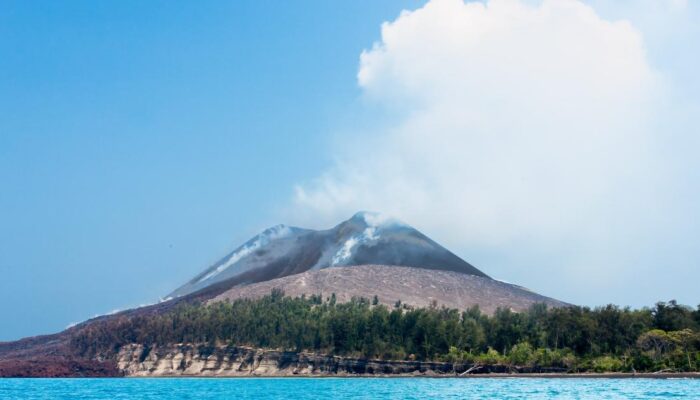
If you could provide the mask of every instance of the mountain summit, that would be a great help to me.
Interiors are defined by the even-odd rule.
[[[358,212],[349,219],[328,230],[315,230],[279,225],[267,229],[242,245],[168,295],[168,299],[178,297],[199,291],[213,285],[236,286],[262,282],[308,271],[333,267],[366,265],[370,264],[411,267],[435,270],[451,271],[490,279],[487,275],[407,224],[379,213],[369,212]]]

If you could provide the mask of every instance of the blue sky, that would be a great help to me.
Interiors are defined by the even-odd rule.
[[[327,161],[325,135],[338,121],[349,120],[359,92],[354,79],[358,54],[376,38],[380,23],[416,2],[277,2],[256,0],[235,2],[23,2],[3,2],[0,17],[0,271],[0,314],[6,322],[0,330],[0,340],[54,331],[98,313],[155,300],[262,227],[277,222],[274,210],[290,195],[292,183],[317,172]]]
[[[268,225],[284,222],[325,228],[363,208],[397,214],[488,273],[567,301],[593,305],[611,302],[640,306],[673,297],[690,304],[699,302],[693,282],[700,281],[696,243],[698,212],[697,114],[698,106],[698,5],[681,1],[591,2],[560,15],[575,24],[594,12],[597,22],[570,33],[576,41],[588,32],[619,34],[619,46],[605,50],[630,56],[592,77],[577,69],[573,74],[611,87],[610,107],[626,117],[623,122],[600,113],[578,85],[566,89],[579,101],[573,111],[556,108],[544,98],[537,104],[564,119],[531,112],[509,125],[499,122],[523,109],[518,93],[491,84],[504,77],[546,85],[570,81],[570,75],[540,72],[536,63],[526,80],[480,52],[439,35],[479,36],[483,33],[460,29],[484,15],[500,18],[495,4],[486,15],[468,8],[449,33],[441,32],[441,13],[462,5],[448,1],[423,9],[424,1],[367,1],[105,2],[3,2],[0,11],[0,314],[3,318],[0,340],[56,331],[97,314],[153,302]],[[626,134],[592,143],[595,154],[613,154],[593,158],[603,170],[589,174],[592,165],[553,158],[545,166],[528,158],[502,163],[475,176],[458,172],[474,168],[460,161],[474,146],[487,162],[502,156],[502,137],[489,141],[461,136],[461,132],[541,132],[575,123],[580,116],[588,133],[613,124]],[[663,101],[649,106],[660,115],[650,120],[639,116],[648,83],[652,94],[663,93]],[[532,37],[554,37],[557,9],[551,22],[529,21]],[[557,147],[578,137],[552,142],[542,133],[511,142]],[[527,21],[541,6],[539,1],[507,2]],[[555,66],[560,60],[552,48],[522,46]],[[613,72],[622,64],[641,77],[630,84]],[[516,105],[483,105],[499,90]],[[542,172],[561,167],[568,177],[533,178]],[[551,188],[549,200],[515,200]],[[477,111],[480,119],[461,120],[463,105]],[[515,47],[507,41],[492,44],[503,55]],[[419,46],[425,37],[455,47]],[[611,199],[600,204],[580,197],[579,185],[593,198]],[[398,17],[402,9],[417,10],[411,20]],[[624,19],[632,28],[618,24],[608,33],[608,22]],[[572,159],[591,159],[584,153],[564,151]],[[487,179],[501,189],[480,191]],[[598,43],[585,41],[571,45],[594,49]],[[380,28],[384,21],[393,21],[394,30]],[[651,213],[661,216],[658,221],[639,217]],[[636,287],[630,287],[629,278],[639,273]],[[525,172],[512,183],[512,170]],[[436,193],[451,202],[436,201]],[[551,212],[559,206],[571,212]],[[430,131],[429,143],[420,135]]]

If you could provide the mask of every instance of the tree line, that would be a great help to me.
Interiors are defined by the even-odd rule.
[[[198,344],[202,349],[225,345],[246,346],[294,351],[307,351],[333,355],[394,360],[426,360],[483,365],[502,365],[573,371],[700,371],[700,306],[695,309],[674,302],[660,302],[651,308],[633,309],[611,305],[594,308],[576,306],[553,308],[538,303],[523,313],[500,308],[492,315],[485,315],[476,306],[463,311],[441,307],[414,308],[397,301],[393,308],[380,305],[376,296],[371,300],[357,297],[346,303],[337,303],[334,294],[324,299],[321,295],[291,298],[274,289],[271,294],[259,299],[241,299],[211,304],[185,303],[163,314],[120,316],[86,325],[73,336],[71,345],[79,354],[91,356],[111,356],[124,344],[139,343],[148,347],[182,343]]]

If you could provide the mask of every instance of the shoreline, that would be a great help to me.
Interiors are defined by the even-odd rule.
[[[329,374],[307,375],[241,375],[235,376],[213,375],[172,375],[152,376],[123,376],[114,378],[137,379],[176,379],[180,378],[215,379],[338,379],[354,378],[359,379],[369,379],[373,378],[386,379],[396,378],[401,379],[419,378],[440,379],[533,379],[541,378],[562,379],[700,379],[700,372],[681,372],[677,373],[503,373],[471,374],[462,376],[456,375],[422,374]]]

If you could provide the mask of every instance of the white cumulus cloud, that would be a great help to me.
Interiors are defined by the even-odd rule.
[[[493,265],[481,265],[487,273],[518,279],[549,275],[554,267],[568,271],[567,278],[580,280],[617,279],[628,273],[635,259],[629,241],[649,239],[644,235],[663,226],[664,161],[653,151],[660,135],[652,129],[659,103],[665,96],[664,78],[649,65],[642,35],[626,20],[605,20],[590,6],[575,0],[546,0],[534,3],[517,0],[491,0],[484,3],[455,0],[434,0],[414,11],[405,11],[393,21],[382,24],[380,40],[360,55],[358,82],[370,107],[386,110],[390,121],[377,124],[377,129],[347,137],[336,153],[337,163],[315,179],[299,185],[294,193],[294,216],[302,219],[334,223],[362,208],[387,212],[422,230],[473,262],[479,254]],[[513,254],[526,253],[520,263],[483,255],[497,252]],[[539,264],[539,256],[555,262]]]

